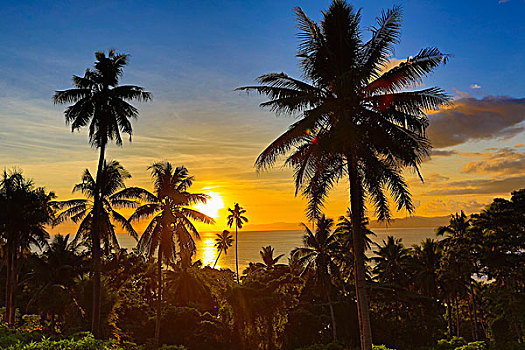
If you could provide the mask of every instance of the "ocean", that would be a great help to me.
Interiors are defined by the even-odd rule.
[[[271,245],[275,249],[274,256],[284,254],[283,258],[279,261],[286,263],[291,251],[295,248],[302,246],[302,239],[304,231],[298,230],[276,231],[244,231],[240,230],[238,235],[239,267],[240,273],[251,262],[257,262],[261,261],[259,252],[263,246]],[[376,236],[372,239],[379,244],[388,236],[391,235],[397,238],[402,238],[402,243],[407,247],[417,244],[427,238],[435,238],[435,227],[419,227],[417,228],[376,228],[372,229]],[[214,246],[216,232],[206,232],[200,234],[201,239],[197,241],[197,252],[195,258],[201,260],[204,265],[213,265],[217,256],[217,252]],[[235,269],[235,242],[232,247],[228,250],[227,254],[222,253],[215,267]],[[119,242],[122,248],[133,249],[136,245],[136,241],[128,235],[124,234],[118,234]]]

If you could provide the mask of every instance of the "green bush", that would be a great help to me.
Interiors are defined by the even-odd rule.
[[[373,345],[372,348],[374,350],[396,350],[394,349],[386,347],[388,346],[382,345]]]
[[[479,341],[475,342],[471,342],[467,344],[460,347],[458,347],[454,350],[486,350],[488,349],[488,345],[483,341]]]
[[[450,339],[451,340],[443,339],[439,340],[436,347],[434,348],[437,350],[454,350],[463,346],[466,346],[467,344],[466,340],[464,338],[455,336]]]

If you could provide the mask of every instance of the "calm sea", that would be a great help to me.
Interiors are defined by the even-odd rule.
[[[303,230],[289,231],[240,231],[238,236],[239,266],[240,271],[246,267],[249,262],[257,262],[261,260],[259,253],[262,247],[270,245],[275,249],[274,256],[285,254],[281,262],[286,263],[291,250],[302,245]],[[373,241],[380,243],[389,235],[401,238],[404,245],[408,247],[414,244],[418,244],[426,238],[435,238],[435,227],[423,227],[421,228],[376,228],[372,230],[377,234]],[[200,259],[205,265],[213,265],[217,257],[217,253],[214,245],[216,232],[201,233],[201,240],[197,241],[197,250],[196,259]],[[235,269],[235,244],[228,251],[226,255],[222,253],[216,267]],[[119,234],[118,238],[122,248],[127,248],[130,250],[136,246],[136,242],[129,235]]]

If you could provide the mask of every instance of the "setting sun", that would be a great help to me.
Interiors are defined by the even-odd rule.
[[[196,209],[209,216],[215,219],[219,218],[219,210],[224,208],[224,202],[220,194],[215,192],[209,192],[205,191],[206,194],[210,196],[206,203],[200,203],[195,206]]]

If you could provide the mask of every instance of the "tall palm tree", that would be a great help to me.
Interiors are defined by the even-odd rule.
[[[236,265],[236,269],[237,283],[239,283],[238,255],[238,229],[241,229],[244,223],[248,222],[248,220],[243,214],[247,212],[236,202],[233,209],[227,208],[230,213],[227,218],[227,223],[230,228],[235,224],[235,245]]]
[[[225,229],[222,233],[218,233],[216,236],[215,241],[216,241],[215,246],[218,250],[218,254],[217,258],[214,263],[213,267],[214,269],[219,259],[222,252],[226,253],[227,255],[227,250],[231,247],[233,242],[233,238],[229,231]]]
[[[117,54],[114,50],[110,50],[107,57],[104,52],[96,52],[94,68],[86,70],[83,77],[73,75],[73,88],[68,90],[56,91],[53,97],[54,104],[72,104],[64,111],[66,123],[71,125],[72,131],[79,130],[89,125],[89,139],[91,146],[100,149],[95,185],[99,183],[105,157],[105,150],[108,142],[114,139],[117,145],[122,145],[121,132],[129,135],[131,141],[132,129],[131,119],[136,119],[139,114],[137,109],[127,101],[147,101],[151,100],[151,94],[141,87],[133,85],[119,85],[119,80],[122,75],[124,66],[128,63],[129,55],[125,54]],[[100,266],[100,241],[98,224],[100,220],[92,220],[91,232],[93,263],[93,300],[92,331],[95,337],[99,337],[100,325]],[[100,194],[97,186],[94,192],[94,217],[98,218],[102,209],[100,203]]]
[[[420,162],[429,154],[430,145],[424,134],[428,123],[425,111],[438,108],[450,99],[440,88],[428,88],[416,91],[407,91],[418,85],[422,79],[448,58],[436,48],[427,48],[395,67],[386,69],[395,44],[399,42],[401,13],[399,6],[386,11],[377,19],[377,26],[371,28],[371,38],[367,41],[362,40],[360,24],[360,11],[356,11],[343,0],[334,0],[319,25],[311,20],[300,8],[296,8],[300,43],[297,52],[306,82],[295,79],[283,73],[271,73],[260,76],[257,81],[262,85],[242,87],[241,90],[255,91],[268,96],[270,100],[261,104],[278,113],[294,115],[299,119],[260,154],[256,162],[257,168],[264,169],[273,165],[281,156],[289,155],[285,163],[295,169],[296,192],[302,189],[309,202],[306,214],[311,218],[319,217],[322,205],[331,188],[344,176],[348,176],[350,187],[350,205],[353,223],[360,223],[363,217],[365,198],[375,205],[379,220],[389,219],[391,215],[386,192],[390,192],[398,207],[412,213],[414,206],[401,172],[404,167],[412,167],[418,174]],[[372,346],[372,335],[369,316],[364,261],[364,244],[360,224],[352,227],[354,250],[356,285],[362,349],[370,350]]]
[[[339,274],[339,270],[333,259],[334,252],[340,249],[340,243],[338,240],[338,235],[332,232],[333,220],[322,215],[317,223],[315,233],[310,230],[305,224],[302,224],[305,230],[305,234],[303,237],[304,247],[294,249],[292,254],[298,256],[301,263],[304,267],[304,272],[311,272],[318,290],[324,291],[329,305],[332,324],[332,331],[333,341],[337,342],[337,331],[335,315],[331,296],[332,276],[336,278]]]
[[[98,225],[99,238],[102,243],[104,255],[109,255],[112,249],[117,252],[120,248],[117,237],[114,223],[118,225],[135,239],[139,239],[137,233],[125,217],[115,209],[122,208],[134,208],[139,204],[132,195],[127,195],[127,190],[125,186],[125,180],[132,177],[118,161],[104,161],[100,176],[98,187],[89,170],[85,169],[82,178],[82,182],[74,186],[73,192],[82,192],[88,199],[75,199],[53,202],[59,211],[55,221],[55,225],[70,220],[79,224],[73,243],[81,242],[92,249],[91,232],[95,215],[94,197],[96,189],[99,189],[102,210],[99,214],[100,223]]]
[[[155,338],[157,346],[160,338],[160,326],[162,310],[162,264],[171,265],[176,261],[177,243],[179,246],[179,253],[183,267],[190,264],[186,259],[190,260],[196,249],[193,237],[200,238],[198,231],[191,221],[193,220],[210,224],[215,223],[212,218],[190,207],[195,204],[204,203],[209,197],[205,194],[188,192],[195,178],[189,175],[187,169],[183,166],[175,168],[168,162],[157,162],[149,167],[154,183],[155,194],[141,188],[128,188],[126,194],[142,199],[146,202],[135,210],[129,220],[131,222],[151,218],[138,243],[138,250],[150,259],[157,255],[157,277],[158,281]]]
[[[45,225],[51,223],[54,218],[54,209],[51,202],[55,197],[53,192],[46,193],[45,189],[41,187],[35,187],[32,180],[25,178],[20,170],[4,171],[0,183],[0,239],[4,244],[4,258],[6,262],[5,319],[10,327],[15,323],[15,300],[18,277],[21,266],[20,261],[29,250],[31,245],[42,248],[47,245],[48,234]]]

